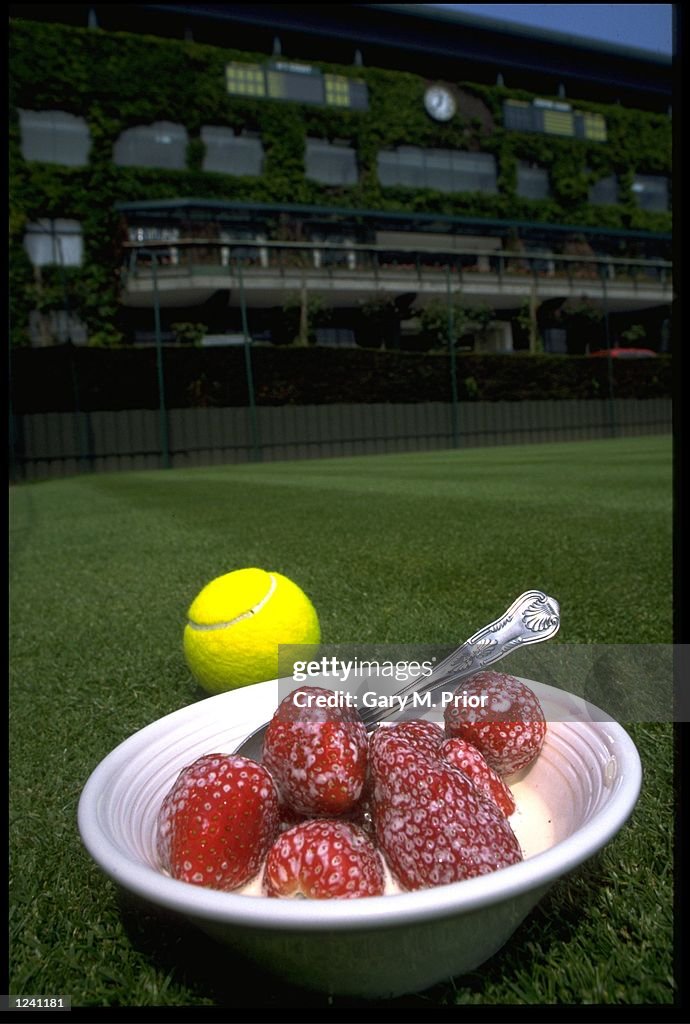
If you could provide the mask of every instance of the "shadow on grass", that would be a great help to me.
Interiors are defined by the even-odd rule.
[[[514,983],[515,998],[511,1002],[534,1005],[526,992],[524,1001],[517,993],[524,988],[524,975],[536,977],[543,969],[554,949],[566,946],[574,940],[581,931],[584,920],[588,918],[591,904],[595,902],[598,888],[606,884],[609,876],[598,854],[566,878],[558,880],[521,923],[505,945],[481,967],[474,971],[428,990],[424,995],[431,1003],[454,1005],[461,1002],[474,1002],[474,997],[490,992],[493,987],[505,989],[506,983]],[[564,980],[561,974],[556,987],[562,989]]]
[[[424,992],[386,1000],[366,1000],[328,995],[288,984],[267,974],[262,968],[233,949],[221,945],[176,914],[124,892],[118,892],[118,903],[123,925],[132,945],[175,983],[218,1006],[240,1008],[284,1008],[321,1009],[369,1007],[430,1009],[435,1006],[454,1006],[459,1002],[478,1001],[486,991],[488,1003],[492,987],[505,990],[505,984],[530,971],[530,965],[542,966],[552,946],[567,944],[581,926],[587,914],[587,895],[579,885],[575,896],[564,890],[565,882],[552,889],[528,916],[501,950],[476,971],[436,985]],[[581,869],[587,871],[587,889],[596,889],[599,874],[597,857]]]
[[[174,982],[192,992],[201,999],[211,999],[216,1006],[250,1009],[254,1008],[282,1010],[287,1007],[318,1010],[336,1007],[362,1007],[380,1004],[368,1001],[329,995],[290,985],[278,978],[273,978],[260,967],[230,947],[225,947],[179,916],[123,891],[118,891],[118,904],[124,929],[133,946]],[[382,1005],[397,1007],[419,1007],[424,1002],[414,995],[383,1001]]]

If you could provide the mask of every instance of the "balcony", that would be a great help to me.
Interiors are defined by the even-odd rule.
[[[192,237],[169,242],[126,242],[127,260],[122,272],[121,302],[128,307],[151,307],[157,301],[161,307],[186,307],[203,303],[220,290],[229,290],[231,307],[245,303],[248,308],[283,306],[287,295],[306,292],[320,297],[332,307],[355,307],[366,300],[416,293],[416,304],[446,296],[449,289],[469,305],[487,305],[496,310],[514,308],[530,298],[538,302],[556,298],[583,298],[614,311],[631,311],[670,303],[673,299],[672,263],[661,259],[631,259],[606,256],[565,255],[547,251],[512,252],[504,249],[458,248],[448,251],[351,243],[251,241],[244,238],[236,244]]]

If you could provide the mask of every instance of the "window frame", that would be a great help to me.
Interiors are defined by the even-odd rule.
[[[377,170],[379,183],[385,188],[394,187],[426,188],[445,193],[474,193],[494,195],[498,193],[498,166],[494,153],[464,150],[430,149],[402,144],[394,149],[380,150],[377,156]],[[429,171],[441,173],[443,161],[447,161],[448,187],[444,188],[439,183],[429,184]],[[397,180],[382,181],[382,164],[385,160],[389,162],[388,173],[398,170]],[[477,176],[488,181],[490,187],[477,187]],[[467,163],[479,164],[479,168],[468,168]],[[414,170],[420,172],[414,181]],[[481,171],[482,163],[487,167],[486,171]],[[401,162],[401,158],[407,158],[407,162]],[[401,180],[407,176],[407,181]]]
[[[537,163],[533,161],[518,159],[517,163],[516,186],[516,195],[520,198],[535,201],[546,201],[552,198],[552,188],[549,168]],[[543,194],[535,195],[525,191],[521,191],[521,174],[533,175],[532,180],[535,181],[540,180],[545,183],[545,190]],[[525,183],[523,178],[523,186]]]
[[[88,123],[84,117],[62,110],[33,110],[18,108],[20,128],[21,150],[23,158],[28,162],[41,162],[76,167],[88,166],[92,143],[92,139]],[[60,160],[57,154],[61,131],[70,130],[72,136],[67,149]],[[48,155],[47,151],[52,149],[52,154]]]
[[[636,173],[631,186],[631,190],[638,208],[650,212],[669,212],[671,208],[671,195],[670,180],[668,175]],[[653,201],[655,197],[663,194],[664,205],[655,205]],[[639,201],[648,188],[648,196],[652,199],[652,203]],[[658,191],[649,187],[650,182],[664,187]]]
[[[64,268],[69,267],[79,267],[83,265],[84,249],[83,229],[80,221],[69,218],[43,218],[26,224],[23,239],[24,248],[33,266],[38,267],[56,266]],[[63,244],[63,238],[74,239],[76,244],[76,258],[68,252],[69,258],[65,258],[66,253]],[[50,258],[37,258],[41,253],[42,241],[44,248],[46,238],[51,251]],[[29,242],[30,237],[35,239],[34,245]]]
[[[359,169],[356,150],[350,142],[337,142],[315,137],[307,136],[305,143],[304,160],[305,176],[308,180],[332,187],[347,187],[358,184],[359,179]],[[345,172],[336,179],[316,175],[309,167],[310,156],[315,160],[326,158],[334,162],[339,156],[347,158],[343,161]],[[322,152],[312,152],[318,149]]]
[[[122,131],[113,145],[112,161],[115,166],[122,167],[131,167],[143,169],[180,171],[189,169],[187,156],[189,141],[189,135],[185,126],[175,122],[162,120],[144,124],[132,125]],[[137,139],[144,137],[146,132],[164,134],[177,135],[177,139],[172,139],[178,148],[176,160],[172,163],[164,161],[160,163],[143,162],[129,158],[136,150]],[[127,159],[122,159],[123,153],[118,154],[118,147],[122,148],[126,146],[132,147]],[[146,139],[147,145],[152,145],[151,139]],[[157,144],[159,140],[154,139],[153,144]]]
[[[237,133],[230,126],[214,125],[202,125],[200,133],[200,138],[205,147],[205,151],[201,170],[208,173],[217,173],[235,176],[260,177],[263,173],[265,154],[263,144],[258,134],[250,133]],[[218,147],[219,154],[225,146],[230,152],[233,147],[240,150],[244,149],[245,153],[254,151],[252,170],[242,166],[239,170],[233,168],[232,163],[221,166],[208,166],[210,134],[216,136],[215,140],[211,141],[211,149],[215,143]],[[221,137],[226,134],[225,142]]]

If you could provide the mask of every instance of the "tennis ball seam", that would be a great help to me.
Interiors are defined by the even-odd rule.
[[[231,620],[224,622],[208,624],[198,623],[191,619],[188,619],[188,626],[195,631],[212,631],[229,628],[244,620],[245,620],[258,613],[263,609],[273,595],[277,587],[277,581],[275,577],[272,573],[268,573],[270,580],[269,588],[267,592],[256,605]]]

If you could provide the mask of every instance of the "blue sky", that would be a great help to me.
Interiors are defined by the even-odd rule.
[[[669,56],[673,53],[673,4],[635,4],[611,3],[603,4],[435,4],[430,6],[451,8],[484,17],[557,31],[596,40],[634,47]]]

